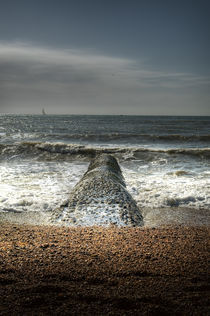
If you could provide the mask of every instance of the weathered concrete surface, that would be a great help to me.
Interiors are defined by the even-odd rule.
[[[112,156],[103,154],[92,160],[87,171],[71,192],[68,204],[57,212],[57,220],[59,224],[74,225],[105,225],[114,224],[120,226],[143,226],[143,218],[139,209],[138,208],[136,203],[126,188],[126,185],[119,165],[116,159]]]

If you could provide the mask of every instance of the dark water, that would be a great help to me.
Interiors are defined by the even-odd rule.
[[[113,154],[118,158],[124,174],[128,189],[137,201],[139,207],[144,210],[148,225],[167,222],[171,219],[178,223],[190,221],[207,224],[207,211],[205,216],[200,219],[201,213],[210,208],[210,117],[178,117],[136,116],[93,116],[15,115],[0,115],[0,212],[11,214],[33,212],[47,213],[59,205],[67,198],[70,191],[85,171],[91,158],[97,153],[104,152]]]
[[[49,115],[41,116],[33,116],[26,115],[22,116],[8,115],[0,116],[0,130],[1,142],[27,141],[31,140],[36,141],[44,140],[45,141],[77,142],[79,141],[84,144],[95,143],[127,144],[148,145],[157,143],[161,144],[172,145],[176,144],[178,146],[182,144],[185,147],[204,147],[210,143],[210,117],[189,117],[145,116],[77,116],[78,115],[70,116],[53,116]]]

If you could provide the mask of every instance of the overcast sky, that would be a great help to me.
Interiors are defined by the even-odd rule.
[[[40,113],[43,106],[48,114],[126,114],[149,115],[210,115],[210,0],[175,0],[118,0],[5,0],[0,0],[0,113]]]

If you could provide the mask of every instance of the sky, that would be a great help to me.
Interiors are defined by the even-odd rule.
[[[40,114],[43,107],[48,114],[103,114],[148,115],[210,115],[210,0],[204,0],[162,0],[57,0],[0,0],[0,113],[11,113]]]

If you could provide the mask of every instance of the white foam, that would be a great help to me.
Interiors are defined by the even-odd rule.
[[[0,211],[50,211],[60,205],[64,200],[68,198],[69,193],[79,179],[87,168],[87,163],[48,162],[34,162],[26,160],[18,163],[16,162],[8,162],[0,165]]]
[[[123,167],[123,173],[127,184],[127,188],[137,201],[139,207],[144,208],[161,208],[175,206],[181,206],[193,208],[210,208],[210,177],[205,176],[207,171],[204,171],[199,173],[181,172],[167,172],[170,170],[164,167],[152,170],[148,164],[143,166],[135,167],[135,172],[133,168]]]

